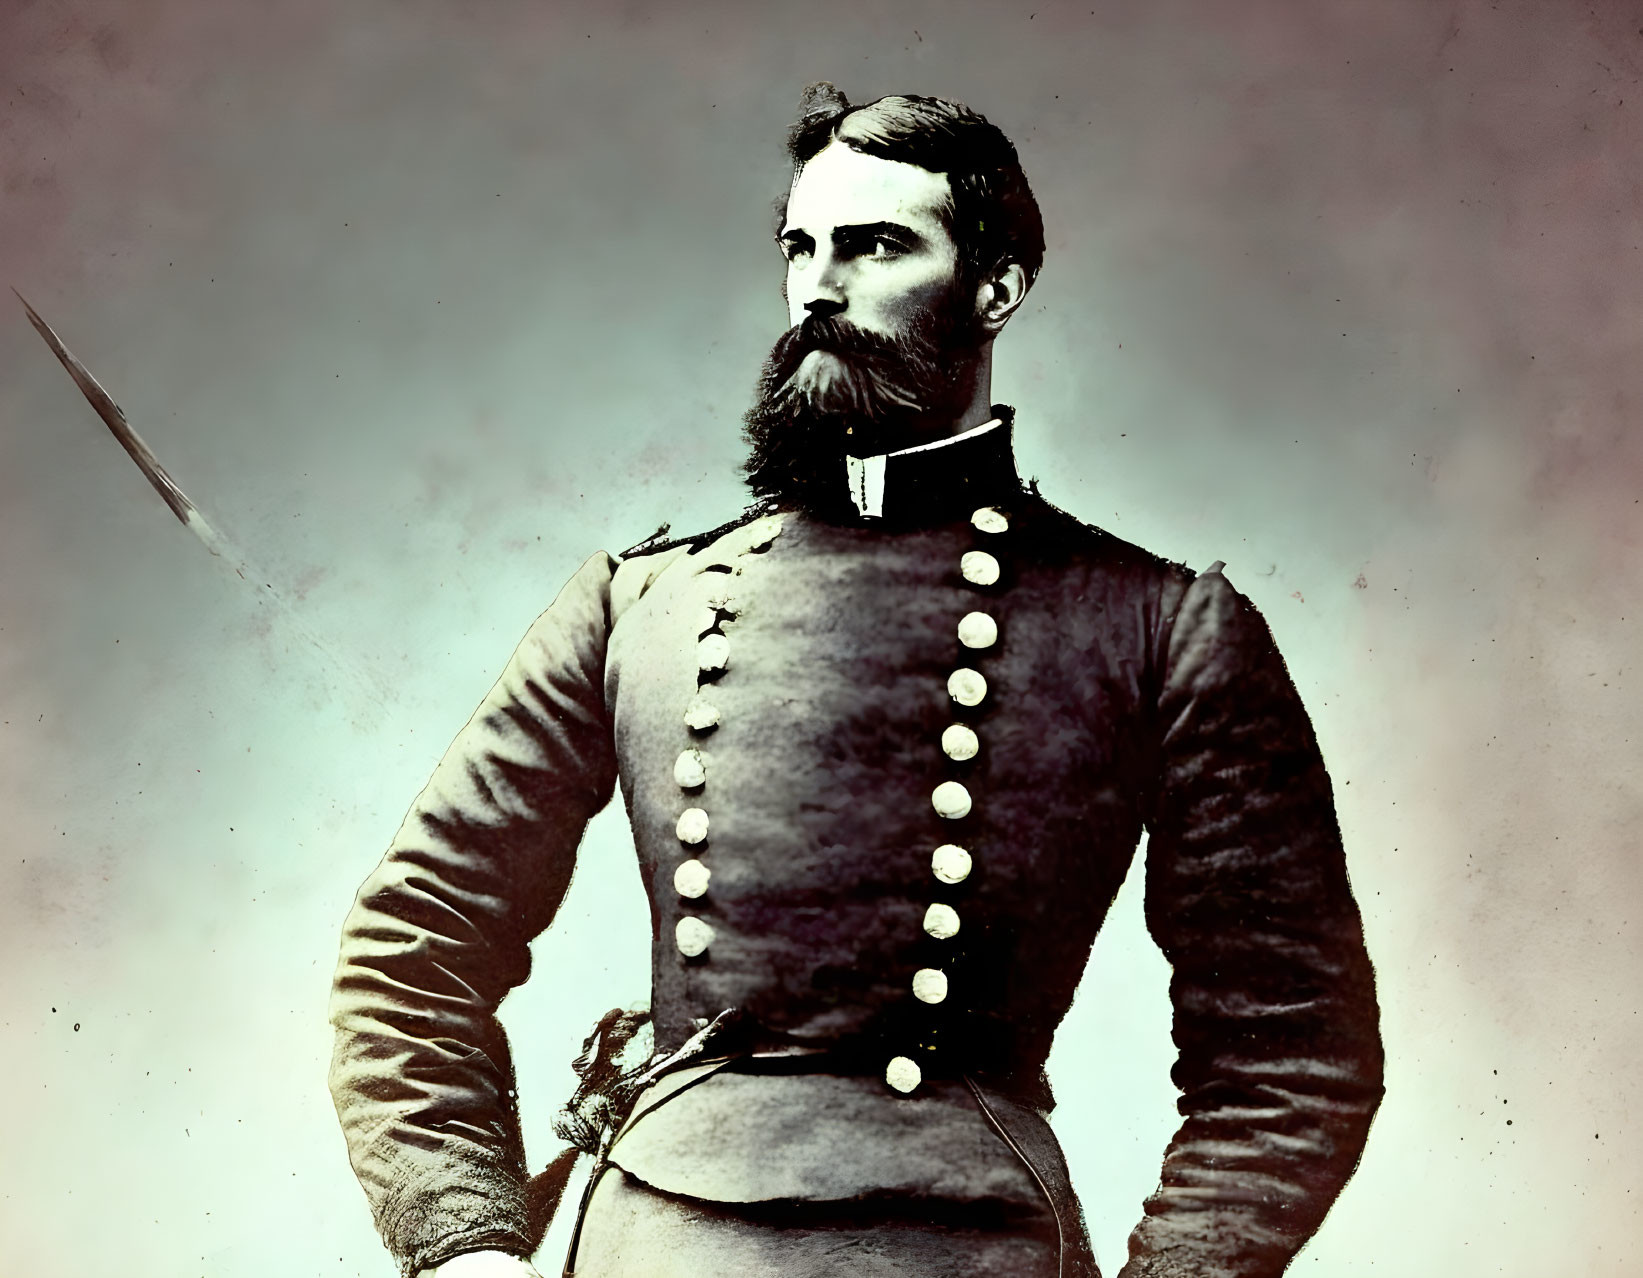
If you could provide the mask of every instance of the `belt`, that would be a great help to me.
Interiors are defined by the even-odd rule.
[[[624,1069],[618,1062],[648,1030],[648,1018],[614,1010],[601,1021],[575,1065],[584,1081],[557,1130],[575,1146],[594,1155],[594,1166],[581,1198],[563,1273],[570,1278],[586,1210],[616,1142],[647,1114],[724,1070],[758,1074],[832,1073],[853,1076],[876,1076],[882,1067],[882,1054],[875,1045],[859,1041],[822,1045],[761,1041],[736,1009],[726,1009],[673,1052]],[[1059,1145],[1037,1105],[1037,1088],[1022,1096],[983,1081],[971,1073],[958,1073],[989,1125],[1017,1157],[1040,1188],[1057,1222],[1060,1278],[1100,1278]],[[563,1188],[563,1178],[544,1191],[543,1220],[551,1218]],[[637,1108],[641,1095],[653,1087],[658,1091]]]
[[[745,1109],[747,1090],[714,1097],[702,1119],[689,1120],[683,1130],[672,1123],[653,1148],[654,1137],[645,1137],[632,1152],[638,1163],[622,1156],[623,1144],[645,1120],[710,1080],[728,1074],[766,1076],[831,1075],[836,1054],[823,1050],[764,1055],[725,1056],[679,1064],[658,1077],[638,1096],[630,1112],[602,1144],[581,1197],[562,1273],[569,1278],[576,1273],[577,1250],[589,1205],[605,1172],[615,1166],[638,1173],[642,1183],[654,1179],[665,1192],[691,1194],[692,1162],[674,1163],[668,1159],[669,1148],[681,1148],[680,1133],[690,1131],[689,1122],[705,1122],[709,1131],[730,1131],[730,1164],[716,1165],[710,1152],[702,1166],[705,1201],[719,1203],[728,1210],[757,1209],[751,1200],[743,1200],[737,1187],[747,1185],[738,1150],[756,1148],[759,1139],[747,1127],[762,1121]],[[1020,1191],[1041,1199],[1055,1227],[1058,1272],[1062,1278],[1097,1278],[1097,1273],[1058,1145],[1043,1118],[1036,1111],[972,1079],[964,1079],[960,1091],[1001,1144],[1004,1157],[1018,1163],[1026,1175],[1019,1191],[1000,1189],[1010,1183],[1001,1168],[986,1184],[981,1163],[970,1163],[977,1180],[955,1173],[950,1163],[946,1182],[985,1196],[981,1201],[1004,1201]],[[787,1171],[796,1176],[797,1191],[763,1184],[771,1198],[804,1202],[808,1192],[820,1192],[823,1197],[809,1201],[845,1201],[874,1187],[894,1191],[896,1184],[930,1184],[921,1180],[898,1182],[892,1178],[898,1174],[920,1175],[927,1166],[940,1171],[939,1162],[908,1162],[893,1152],[886,1163],[875,1163],[874,1139],[864,1141],[863,1179],[858,1190],[847,1176],[842,1185],[824,1173],[819,1180],[828,1187],[818,1190],[814,1159],[818,1151],[810,1147],[794,1155],[797,1160],[773,1178],[780,1185]],[[905,1138],[907,1145],[890,1145],[890,1149],[940,1148],[949,1135],[939,1110],[930,1116],[936,1127],[919,1127],[923,1142],[910,1131]],[[792,1088],[785,1086],[772,1099],[771,1131],[792,1130]],[[665,1169],[678,1172],[679,1179],[673,1182],[652,1173]],[[891,1178],[883,1182],[872,1180],[875,1170]],[[731,1195],[720,1203],[718,1185]],[[871,1123],[873,1110],[870,1105],[862,1114]],[[755,1090],[751,1104],[759,1104],[762,1096]],[[885,1097],[887,1103],[897,1107],[903,1102]],[[824,1089],[819,1095],[832,1096],[832,1089]],[[728,1111],[721,1109],[727,1102],[734,1107]],[[945,1191],[936,1191],[938,1201]],[[932,1095],[924,1103],[936,1102]]]

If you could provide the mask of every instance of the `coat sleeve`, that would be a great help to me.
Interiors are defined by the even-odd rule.
[[[602,553],[590,559],[531,627],[496,684],[444,756],[346,918],[331,1004],[335,1040],[330,1086],[354,1166],[384,1240],[406,1275],[465,1251],[491,1247],[527,1255],[532,1248],[525,1207],[526,1176],[507,1041],[495,1013],[505,994],[529,974],[529,941],[549,924],[569,884],[575,851],[587,823],[611,798],[616,774],[612,733],[603,695],[613,561]]]
[[[1329,780],[1308,718],[1262,617],[1213,569],[1187,587],[1168,637],[1158,708],[1160,773],[1149,824],[1146,914],[1149,929],[1170,963],[1181,1125],[1166,1151],[1159,1188],[1147,1200],[1120,1278],[1262,1278],[1280,1274],[1317,1227],[1355,1167],[1382,1092],[1382,1058],[1373,975],[1348,881]]]

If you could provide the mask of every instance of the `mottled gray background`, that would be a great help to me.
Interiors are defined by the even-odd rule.
[[[1635,3],[1244,0],[709,4],[7,0],[0,24],[0,280],[27,294],[109,387],[182,485],[241,546],[286,603],[261,598],[175,524],[5,295],[0,306],[0,1032],[4,1032],[0,1229],[8,1272],[142,1277],[387,1274],[324,1093],[326,990],[341,914],[422,782],[531,619],[590,551],[716,524],[739,508],[737,424],[759,361],[783,322],[768,200],[786,180],[779,140],[803,82],[830,77],[854,98],[917,90],[967,99],[1017,139],[1050,228],[1045,276],[1000,344],[996,396],[1019,407],[1020,461],[1056,503],[1156,551],[1201,567],[1217,557],[1268,615],[1313,712],[1332,769],[1384,1000],[1390,1091],[1359,1173],[1296,1272],[1323,1275],[1625,1275],[1639,1268],[1639,692],[1643,448],[1631,426],[1643,387],[1643,228],[1640,224],[1643,14]],[[1132,877],[1053,1058],[1061,1130],[1104,1262],[1116,1261],[1172,1124],[1164,966],[1144,936]],[[590,1020],[643,992],[645,919],[619,813],[606,813],[531,988],[511,1002],[534,1160],[553,1154],[546,1124]]]

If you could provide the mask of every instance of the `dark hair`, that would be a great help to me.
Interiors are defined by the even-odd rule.
[[[910,163],[948,178],[951,195],[940,213],[958,248],[961,281],[974,284],[1003,263],[1020,263],[1030,287],[1040,268],[1045,248],[1041,216],[1013,145],[998,127],[960,103],[919,95],[889,95],[855,108],[832,84],[821,82],[808,86],[801,101],[799,118],[787,135],[795,178],[807,162],[834,139],[867,156]],[[777,200],[778,216],[785,215],[786,196]]]

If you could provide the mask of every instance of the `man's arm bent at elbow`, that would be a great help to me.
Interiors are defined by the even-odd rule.
[[[1382,1059],[1374,981],[1348,880],[1329,781],[1312,729],[1269,631],[1254,608],[1213,569],[1188,586],[1169,635],[1158,707],[1159,788],[1149,821],[1146,921],[1171,965],[1182,1123],[1166,1154],[1160,1183],[1131,1239],[1131,1256],[1118,1278],[1268,1278],[1281,1273],[1318,1225],[1355,1166],[1382,1089]]]
[[[526,1175],[507,1038],[495,1013],[505,994],[529,975],[529,942],[549,924],[568,887],[576,849],[586,824],[612,796],[616,775],[612,734],[603,698],[613,560],[601,553],[588,560],[531,628],[502,675],[440,762],[346,919],[330,1012],[336,1033],[330,1085],[353,1163],[384,1241],[406,1275],[433,1269],[443,1278],[477,1278],[497,1274],[533,1272],[520,1258],[532,1248],[525,1202]]]

